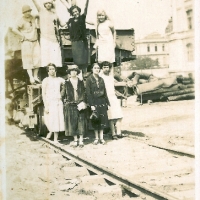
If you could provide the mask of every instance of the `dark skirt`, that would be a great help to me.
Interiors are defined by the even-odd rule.
[[[65,135],[68,136],[83,135],[85,134],[87,129],[87,125],[86,110],[78,111],[77,106],[77,104],[65,104],[64,107],[64,111],[65,129]]]
[[[87,42],[85,42],[81,40],[79,41],[72,41],[72,52],[73,60],[74,64],[78,65],[81,68],[79,69],[86,68],[87,68],[88,60],[88,49]]]
[[[95,105],[94,105],[97,112],[97,114],[99,118],[100,119],[96,121],[90,120],[89,127],[89,129],[98,130],[108,128],[109,126],[107,113],[108,107],[106,103],[106,101],[104,97],[97,97],[99,98],[95,98]]]

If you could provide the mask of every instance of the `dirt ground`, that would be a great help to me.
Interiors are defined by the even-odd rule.
[[[183,156],[172,156],[169,152],[148,146],[145,144],[152,144],[161,147],[187,153],[194,154],[194,140],[195,136],[194,131],[194,100],[188,101],[166,102],[159,102],[137,106],[130,102],[128,102],[127,107],[123,109],[124,119],[123,117],[122,127],[123,133],[128,134],[128,137],[115,141],[112,140],[109,134],[105,134],[104,138],[107,142],[106,146],[99,145],[95,146],[90,143],[94,140],[94,134],[88,134],[89,139],[85,141],[86,145],[83,149],[77,148],[76,149],[70,148],[68,144],[64,148],[76,154],[80,157],[84,158],[92,162],[107,168],[128,178],[134,181],[145,185],[163,189],[165,184],[179,184],[194,185],[194,158],[187,158]],[[190,199],[194,196],[194,190],[190,190],[187,194],[182,193],[174,194],[177,198]],[[169,193],[174,193],[176,189],[172,189]],[[187,174],[187,176],[182,176],[182,174]],[[163,175],[164,170],[167,172]]]
[[[83,158],[88,159],[92,162],[105,167],[130,178],[134,181],[153,186],[156,184],[162,186],[161,182],[170,182],[169,177],[161,175],[163,167],[177,177],[177,183],[184,184],[194,184],[194,160],[179,156],[173,157],[164,151],[145,146],[145,142],[161,146],[167,148],[173,148],[181,151],[185,151],[190,153],[194,153],[194,100],[188,101],[166,102],[160,102],[138,106],[128,102],[127,108],[123,108],[124,116],[122,126],[123,133],[129,134],[125,138],[113,141],[108,133],[103,136],[107,143],[106,145],[93,145],[94,134],[90,132],[84,138],[85,148],[72,148],[69,144],[73,138],[64,138],[61,133],[59,138],[64,148],[74,153]],[[62,174],[59,173],[59,163],[53,164],[53,171],[58,173],[52,176],[52,182],[45,181],[46,173],[45,169],[46,162],[42,153],[43,146],[38,147],[35,141],[31,141],[24,133],[22,129],[18,128],[14,125],[6,125],[6,157],[7,199],[12,200],[34,199],[38,200],[51,199],[63,199],[67,197],[68,200],[73,199],[93,199],[83,195],[72,193],[62,193],[59,189],[58,184],[55,184],[56,176],[62,178]],[[151,174],[150,168],[154,169],[154,175]],[[188,174],[181,179],[180,174]],[[151,151],[151,156],[147,153]],[[191,198],[191,191],[189,195]],[[146,182],[144,183],[144,177]]]
[[[186,151],[194,154],[194,148],[195,126],[195,100],[186,100],[184,101],[158,102],[150,104],[144,104],[141,106],[135,106],[129,102],[128,106],[124,110],[123,130],[131,131],[132,136],[138,139],[142,139],[147,141],[150,143],[168,148],[174,148],[181,151]]]

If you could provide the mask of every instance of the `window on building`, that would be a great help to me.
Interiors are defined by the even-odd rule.
[[[162,47],[162,51],[165,51],[165,45],[163,43]]]
[[[190,43],[186,45],[187,49],[187,59],[189,62],[193,61],[193,45]]]
[[[150,52],[150,46],[148,44],[147,49],[147,51]]]
[[[164,55],[163,60],[163,66],[166,66],[166,57]]]
[[[155,45],[155,51],[157,51],[157,45]]]
[[[192,22],[193,18],[193,14],[192,10],[188,10],[186,11],[187,15],[188,25],[188,29],[193,29],[193,25]]]

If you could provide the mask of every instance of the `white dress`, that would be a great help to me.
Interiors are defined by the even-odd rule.
[[[118,99],[117,98],[115,94],[114,81],[114,80],[113,76],[109,75],[110,76],[107,76],[103,74],[101,76],[103,79],[104,80],[107,93],[108,98],[110,103],[110,107],[108,111],[108,118],[109,120],[114,119],[119,119],[123,117],[122,110],[120,104],[120,100]]]
[[[44,120],[47,127],[50,132],[56,132],[63,131],[65,130],[64,125],[64,124],[63,103],[61,99],[61,95],[60,92],[61,86],[64,82],[65,81],[63,78],[57,77],[51,78],[53,77],[48,77],[44,79],[42,83],[42,94],[43,100],[45,107],[49,109],[49,113],[47,114],[46,112],[44,115]]]
[[[97,43],[98,49],[98,62],[101,62],[106,61],[111,63],[115,62],[115,49],[113,35],[110,28],[110,22],[111,21],[107,20],[102,23],[99,23],[98,28],[97,26],[98,32],[98,39]]]
[[[28,20],[24,20],[26,19],[23,17],[17,22],[16,28],[24,35],[26,39],[25,40],[21,42],[21,52],[23,65],[23,69],[29,69],[27,70],[38,68],[41,66],[40,59],[40,48],[38,40],[36,25],[36,18],[32,16],[33,17],[28,18]]]
[[[57,38],[55,34],[55,28],[54,23],[57,22],[58,18],[55,12],[48,11],[44,8],[42,6],[39,12],[40,20],[39,19],[40,23],[41,36],[40,40],[41,52],[41,66],[44,67],[48,65],[49,63],[53,63],[58,67],[62,67],[62,62],[60,45],[59,44]]]

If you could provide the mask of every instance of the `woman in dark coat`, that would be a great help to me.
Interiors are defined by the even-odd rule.
[[[86,0],[85,8],[83,14],[81,14],[81,9],[76,5],[71,6],[71,7],[69,10],[70,13],[73,17],[68,20],[67,25],[69,29],[71,42],[72,42],[72,51],[73,61],[82,71],[83,75],[86,74],[87,70],[88,62],[88,47],[86,33],[86,25],[85,23],[87,12],[89,0]],[[65,0],[60,0],[62,1],[64,5],[66,5]]]
[[[65,131],[65,135],[68,136],[73,136],[74,138],[74,142],[73,146],[75,147],[79,145],[81,148],[82,147],[84,146],[83,141],[83,135],[85,134],[87,126],[86,109],[87,107],[85,101],[86,103],[86,96],[84,84],[77,76],[80,72],[80,71],[75,64],[72,68],[67,70],[67,72],[70,76],[71,77],[67,80],[66,80],[61,92],[61,94],[64,104],[64,111]],[[78,134],[79,136],[79,144],[78,143]]]
[[[105,144],[105,142],[103,138],[103,129],[108,127],[108,118],[107,113],[108,107],[110,104],[107,95],[104,80],[100,77],[99,76],[100,68],[98,64],[94,64],[92,69],[93,73],[93,74],[88,77],[86,81],[86,86],[87,102],[91,108],[94,114],[93,116],[91,114],[91,124],[94,130],[95,134],[95,140],[93,144],[95,144],[95,145],[99,143],[99,139],[100,137],[100,142],[101,144]],[[97,116],[97,119],[94,117],[95,116]]]

